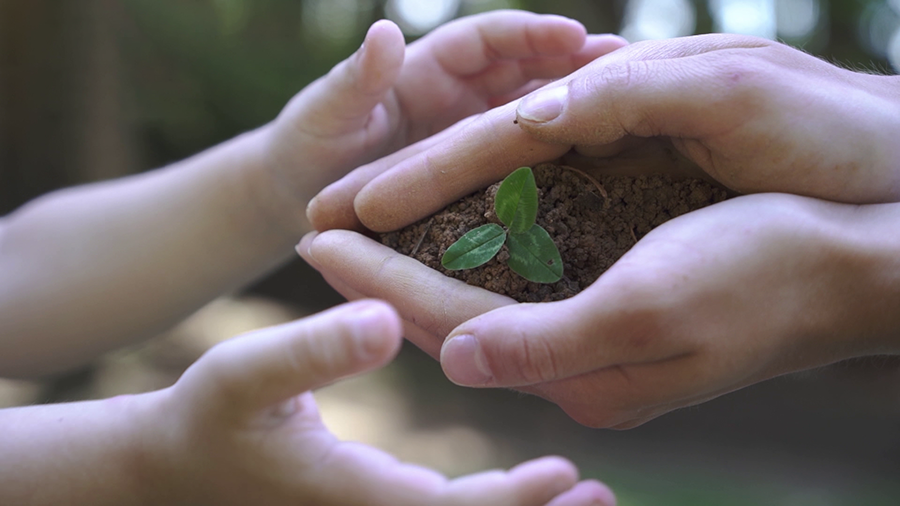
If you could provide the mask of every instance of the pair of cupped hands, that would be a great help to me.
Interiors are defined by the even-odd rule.
[[[305,236],[296,250],[348,299],[377,298],[390,302],[402,316],[404,336],[437,359],[453,382],[474,387],[509,387],[538,395],[560,405],[573,419],[593,427],[631,428],[679,407],[693,405],[768,378],[864,355],[899,352],[900,296],[897,267],[900,184],[900,78],[851,72],[775,42],[742,36],[717,34],[626,45],[527,95],[456,124],[424,140],[361,167],[317,194],[306,215],[317,231]],[[639,165],[645,170],[701,174],[742,195],[677,218],[650,232],[592,285],[570,300],[527,305],[447,277],[374,241],[369,233],[397,230],[518,169],[572,153],[604,160],[610,168]]]

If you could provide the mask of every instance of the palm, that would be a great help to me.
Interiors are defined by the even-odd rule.
[[[810,300],[796,295],[816,288],[824,276],[814,254],[797,255],[797,250],[815,250],[816,227],[810,225],[811,216],[827,204],[800,197],[777,194],[760,194],[727,201],[677,218],[652,231],[586,291],[579,295],[604,310],[603,322],[589,338],[596,341],[598,367],[586,374],[525,388],[556,403],[576,419],[590,426],[633,427],[674,409],[698,403],[782,373],[828,363],[834,357],[807,354],[801,358],[786,352],[786,347],[797,344],[798,303]]]

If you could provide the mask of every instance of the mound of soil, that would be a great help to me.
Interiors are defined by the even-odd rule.
[[[627,176],[603,176],[596,179],[578,169],[554,164],[543,164],[533,168],[540,198],[537,223],[546,229],[557,245],[564,263],[564,278],[554,284],[541,284],[525,280],[505,264],[509,256],[505,246],[491,261],[477,268],[459,271],[448,271],[441,266],[441,258],[448,247],[470,230],[490,222],[500,223],[494,212],[494,199],[499,183],[461,199],[438,213],[398,231],[381,235],[382,243],[447,275],[510,297],[521,302],[543,302],[559,300],[573,296],[592,283],[640,239],[654,228],[675,217],[726,199],[726,192],[701,179],[673,179],[665,175]]]

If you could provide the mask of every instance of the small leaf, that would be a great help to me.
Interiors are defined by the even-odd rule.
[[[495,208],[497,216],[509,229],[510,233],[527,233],[535,222],[538,208],[538,197],[536,184],[532,170],[528,167],[521,167],[505,178],[498,189],[495,199]]]
[[[506,233],[503,228],[496,224],[491,223],[469,231],[447,249],[441,260],[442,265],[449,270],[459,270],[477,267],[489,261],[501,248],[506,239]]]
[[[530,281],[541,283],[552,283],[561,279],[563,272],[563,264],[557,247],[546,230],[535,223],[527,232],[520,234],[510,234],[507,243],[510,256],[508,263],[510,268]]]

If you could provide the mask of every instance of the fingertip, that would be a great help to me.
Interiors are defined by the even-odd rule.
[[[614,493],[607,485],[595,480],[587,480],[579,483],[570,489],[560,494],[545,506],[616,506],[617,500]]]
[[[591,34],[587,36],[583,46],[579,52],[579,55],[584,55],[586,58],[585,64],[592,60],[605,55],[626,46],[630,44],[628,40],[618,35],[612,34]]]
[[[576,466],[569,460],[560,456],[551,455],[538,458],[520,464],[510,469],[510,475],[527,479],[532,479],[536,477],[543,477],[551,480],[555,484],[559,484],[560,490],[556,493],[560,493],[575,485],[579,477],[579,472]]]
[[[487,386],[493,380],[494,376],[483,350],[477,338],[471,334],[454,335],[444,343],[441,350],[440,359],[443,370],[448,379],[457,385],[470,387]]]
[[[306,234],[302,237],[299,243],[295,246],[295,250],[300,257],[308,264],[316,270],[321,271],[321,264],[314,259],[310,253],[310,249],[315,239],[320,234],[314,231]]]
[[[550,55],[554,54],[563,55],[577,52],[584,44],[587,34],[587,29],[577,20],[556,14],[541,14],[540,19],[539,31],[535,34],[534,45],[540,53]]]
[[[578,471],[575,465],[565,458],[554,456],[547,456],[520,464],[508,471],[508,476],[517,490],[518,499],[517,504],[526,505],[543,505],[562,494],[566,493],[576,485],[578,478]]]
[[[541,17],[543,20],[548,21],[560,28],[564,30],[570,31],[573,36],[579,37],[583,40],[587,35],[587,29],[581,22],[575,19],[556,14],[542,14]]]
[[[382,19],[370,26],[362,45],[353,59],[359,69],[359,79],[358,86],[362,86],[365,93],[377,94],[393,84],[403,64],[405,53],[405,38],[399,27],[391,21]]]
[[[389,361],[398,353],[402,342],[402,321],[396,310],[389,304],[383,301],[374,299],[365,299],[348,304],[348,310],[352,312],[353,336],[362,353],[365,360],[380,363]]]
[[[402,31],[396,23],[388,19],[380,19],[373,23],[368,30],[365,39],[367,43],[371,39],[383,37],[403,40],[404,38]]]

